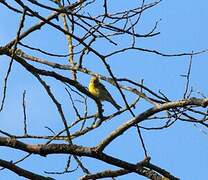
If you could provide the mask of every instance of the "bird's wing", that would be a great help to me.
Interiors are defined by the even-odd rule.
[[[99,85],[103,93],[103,100],[105,100],[109,102],[115,106],[118,110],[121,108],[115,101],[111,95],[108,91],[103,84],[99,83]]]
[[[99,87],[107,91],[107,90],[103,84],[99,82]]]
[[[101,83],[99,83],[99,87],[100,87],[102,91],[106,93],[106,95],[109,95],[111,97],[110,93],[108,91],[105,86]]]
[[[113,101],[114,101],[111,95],[108,91],[103,84],[99,83],[99,85],[101,89],[102,93],[103,91],[104,100],[112,102]]]

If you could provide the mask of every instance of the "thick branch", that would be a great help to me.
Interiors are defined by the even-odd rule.
[[[71,154],[81,156],[92,156],[92,152],[91,148],[84,147],[80,146],[65,144],[59,144],[37,145],[27,144],[17,140],[13,138],[0,137],[0,146],[6,146],[12,148],[21,150],[29,153],[38,154],[42,156],[45,156],[49,154]]]
[[[202,99],[194,98],[190,98],[192,99],[186,99],[177,101],[169,102],[159,105],[156,106],[147,110],[136,117],[126,122],[114,131],[105,139],[97,146],[98,150],[99,151],[103,151],[104,148],[109,144],[116,138],[122,134],[128,129],[133,126],[148,118],[157,113],[166,110],[173,109],[179,107],[184,107],[192,105],[195,105],[201,107],[206,107],[208,104],[208,98]]]
[[[11,162],[10,162],[3,160],[0,159],[0,166],[10,170],[14,172],[20,176],[22,176],[28,179],[44,180],[54,180],[53,178],[47,177],[42,176],[26,170],[17,166]]]
[[[24,143],[13,138],[0,137],[0,146],[5,146],[24,151],[29,153],[38,154],[44,156],[51,154],[70,154],[74,155],[81,156],[91,157],[102,161],[115,166],[126,169],[132,172],[134,172],[141,175],[144,175],[143,171],[145,170],[144,167],[148,166],[149,162],[149,159],[145,160],[142,161],[136,164],[129,163],[125,161],[113,157],[98,151],[94,148],[85,147],[81,146],[66,144],[52,144],[44,145],[46,144],[33,145]],[[171,177],[173,179],[178,179],[171,175],[167,177]],[[158,166],[152,166],[153,168]]]

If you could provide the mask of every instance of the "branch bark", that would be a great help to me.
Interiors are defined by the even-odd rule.
[[[22,176],[28,179],[39,180],[56,180],[50,177],[45,177],[34,173],[26,170],[22,168],[19,167],[11,162],[10,162],[0,159],[0,166],[10,170],[14,172],[20,176]]]

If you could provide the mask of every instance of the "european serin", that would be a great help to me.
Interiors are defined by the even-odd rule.
[[[88,88],[90,93],[95,96],[101,101],[107,101],[111,103],[115,108],[119,110],[121,108],[114,100],[103,84],[102,85],[99,81],[99,78],[97,76],[93,76],[90,81]]]

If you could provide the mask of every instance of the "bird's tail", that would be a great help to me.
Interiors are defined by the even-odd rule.
[[[109,102],[118,110],[122,109],[121,108],[114,100],[113,97]]]

